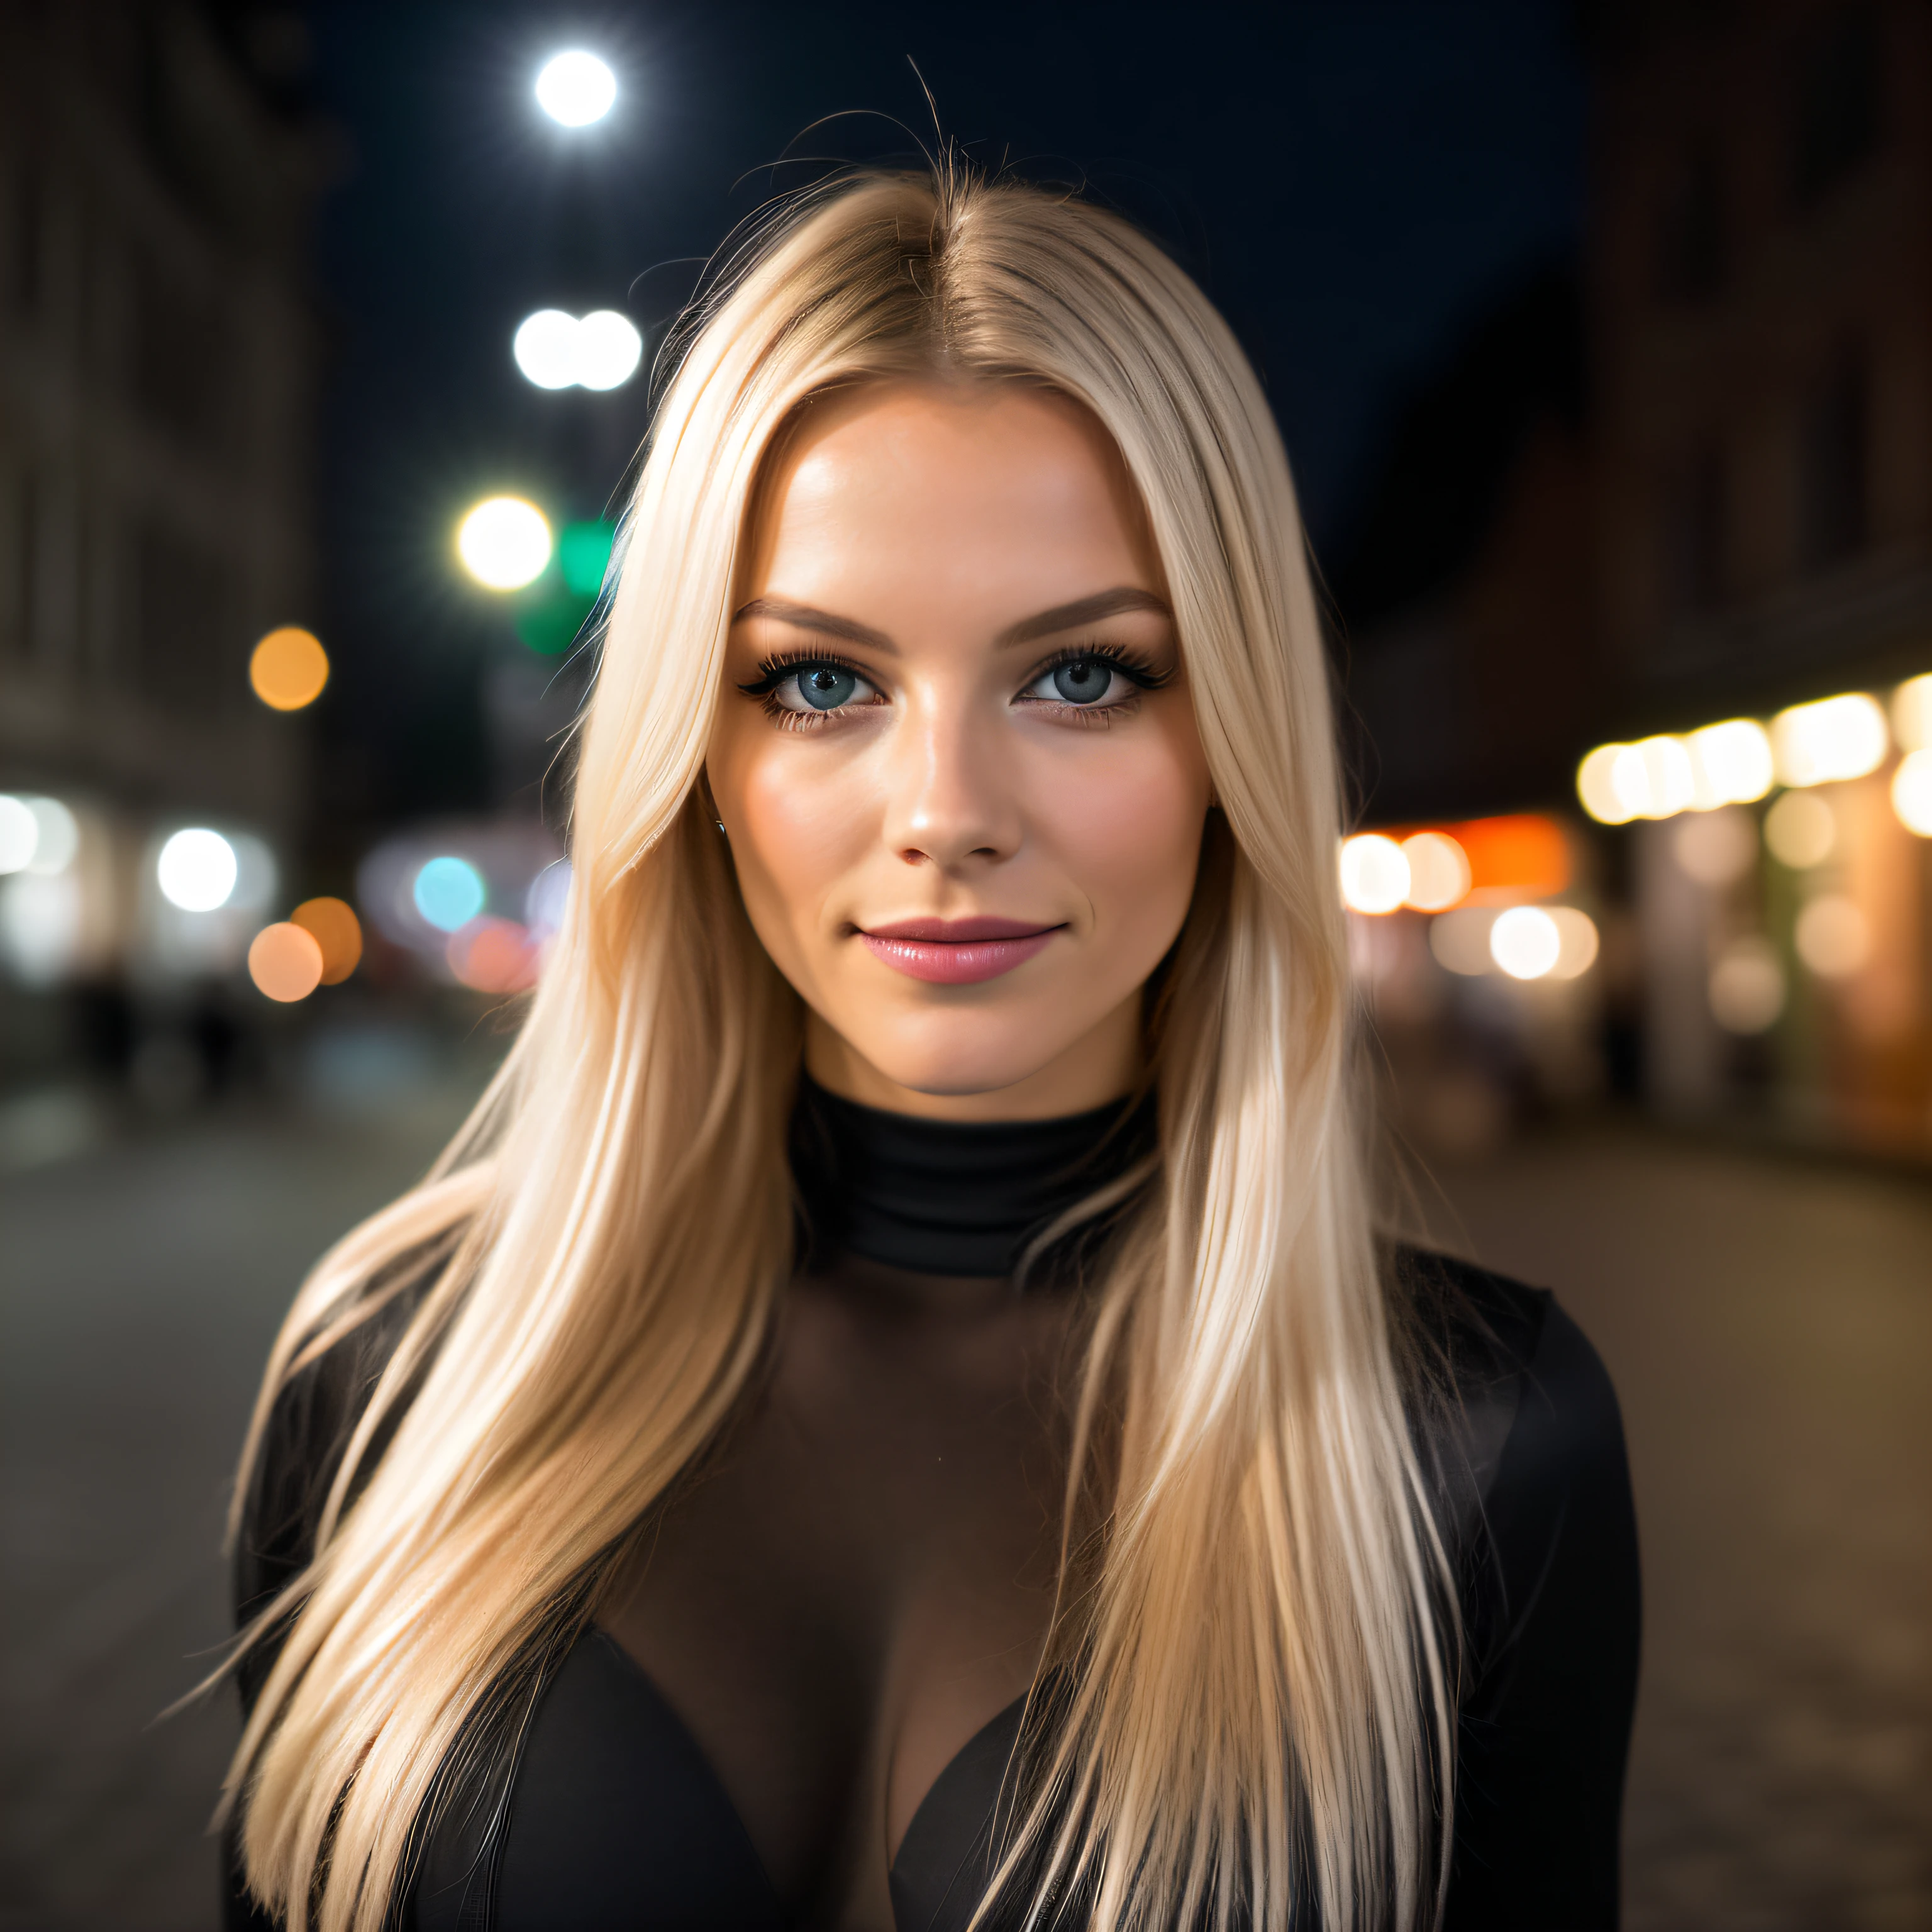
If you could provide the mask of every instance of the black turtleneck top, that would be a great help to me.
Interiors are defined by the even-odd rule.
[[[1151,1100],[1039,1124],[959,1124],[881,1114],[806,1082],[792,1126],[802,1264],[784,1301],[769,1378],[705,1466],[654,1511],[625,1574],[544,1682],[530,1721],[488,1790],[460,1792],[431,1833],[394,1916],[413,1932],[706,1932],[812,1926],[928,1932],[967,1927],[992,1868],[995,1815],[1051,1603],[1064,1438],[1060,1405],[1081,1278],[1108,1234],[1107,1218],[1050,1246],[1042,1240],[1064,1210],[1112,1182],[1132,1186],[1155,1149]],[[1635,1534],[1616,1398],[1590,1346],[1549,1296],[1442,1257],[1400,1250],[1390,1285],[1421,1358],[1448,1364],[1450,1401],[1415,1397],[1412,1420],[1459,1577],[1465,1637],[1448,1927],[1504,1932],[1617,1924],[1618,1814],[1638,1652]],[[237,1612],[247,1618],[308,1560],[313,1522],[349,1435],[410,1310],[389,1308],[296,1377],[276,1402],[237,1557]],[[269,1662],[258,1652],[240,1673],[251,1702]],[[260,1926],[236,1886],[226,1923]]]

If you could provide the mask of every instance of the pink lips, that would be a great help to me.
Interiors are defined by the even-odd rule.
[[[950,921],[916,918],[861,930],[858,935],[875,958],[909,976],[932,983],[960,985],[987,981],[1011,970],[1042,951],[1060,926],[982,917]]]

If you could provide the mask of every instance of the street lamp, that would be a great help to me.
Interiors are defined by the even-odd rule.
[[[573,129],[602,121],[614,106],[618,89],[615,76],[604,62],[586,51],[575,49],[554,55],[538,72],[535,85],[536,98],[544,112],[560,124]]]

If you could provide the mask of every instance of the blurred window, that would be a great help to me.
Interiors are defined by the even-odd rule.
[[[1658,205],[1654,236],[1654,276],[1658,293],[1669,300],[1690,301],[1708,297],[1721,288],[1727,263],[1722,175],[1714,145],[1701,140],[1681,153],[1664,180]]]
[[[139,542],[140,681],[142,692],[170,709],[206,714],[225,707],[224,664],[232,638],[229,619],[227,576],[220,558],[167,524],[155,519],[142,527]]]
[[[1816,21],[1800,38],[1796,54],[1792,160],[1792,192],[1801,206],[1820,196],[1860,166],[1879,146],[1881,130],[1881,46],[1879,26],[1872,9],[1859,7],[1839,9]]]
[[[1846,343],[1836,351],[1802,401],[1798,428],[1797,468],[1798,553],[1801,566],[1808,571],[1828,568],[1862,549],[1868,534],[1868,463],[1870,388],[1868,360],[1862,345]]]
[[[1714,442],[1700,450],[1670,478],[1662,495],[1659,533],[1662,586],[1666,616],[1678,619],[1708,611],[1718,602],[1724,588],[1728,517],[1728,489],[1722,448]]]

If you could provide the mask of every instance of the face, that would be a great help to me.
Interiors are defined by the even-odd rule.
[[[1135,492],[1108,439],[1077,405],[1028,386],[875,384],[819,402],[770,466],[751,520],[707,773],[752,925],[807,1008],[807,1066],[832,1091],[890,1110],[961,1118],[1040,1118],[1097,1106],[1128,1090],[1139,1070],[1142,987],[1178,933],[1191,899],[1210,786],[1161,575]]]

